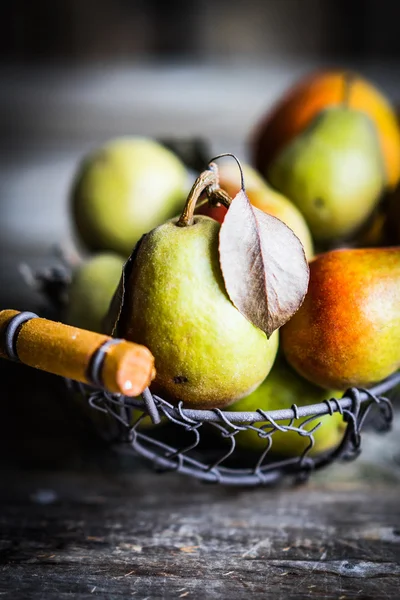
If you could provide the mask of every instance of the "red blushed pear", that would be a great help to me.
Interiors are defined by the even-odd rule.
[[[224,220],[227,211],[226,207],[220,204],[216,205],[217,206],[212,206],[207,203],[200,206],[198,210],[196,210],[196,214],[207,216],[211,218],[221,224]]]
[[[389,248],[336,250],[320,255],[311,262],[309,287],[304,303],[288,323],[281,330],[281,341],[284,353],[288,361],[297,372],[310,381],[323,387],[344,390],[350,387],[364,387],[369,386],[389,376],[400,367],[400,248]]]
[[[304,77],[289,90],[283,96],[273,108],[257,125],[253,133],[252,146],[254,163],[261,173],[267,173],[271,164],[282,149],[302,134],[321,111],[329,107],[341,106],[345,102],[350,109],[362,112],[372,120],[378,133],[380,150],[382,154],[387,185],[390,189],[394,189],[400,180],[400,132],[396,118],[396,113],[388,98],[371,82],[357,74],[339,69],[330,69],[309,74]]]

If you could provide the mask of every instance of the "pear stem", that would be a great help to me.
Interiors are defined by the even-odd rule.
[[[214,161],[220,158],[228,156],[234,158],[239,167],[241,175],[241,187],[244,192],[244,180],[243,171],[240,163],[236,156],[230,153],[224,153],[214,158],[209,164],[207,170],[201,173],[194,183],[189,193],[185,206],[179,219],[176,226],[183,227],[191,226],[193,222],[195,208],[202,193],[205,191],[207,196],[208,202],[212,205],[220,204],[228,209],[232,201],[230,195],[219,186],[218,168]],[[204,205],[203,200],[198,206]]]
[[[232,199],[226,191],[221,188],[217,188],[217,189],[209,191],[210,190],[206,189],[207,196],[209,201],[212,205],[219,204],[223,205],[224,207],[228,209],[232,201]]]
[[[193,224],[194,212],[198,201],[202,193],[205,191],[207,195],[208,202],[213,205],[221,204],[227,208],[229,208],[232,199],[226,192],[219,187],[218,176],[218,171],[217,167],[214,163],[210,163],[209,169],[201,173],[194,183],[189,193],[185,206],[177,223],[177,226],[182,227],[190,226]],[[200,205],[205,204],[202,201]]]
[[[238,158],[232,153],[224,153],[215,157],[210,161],[209,166],[211,169],[213,165],[216,169],[216,165],[214,165],[214,161],[218,159],[226,157],[230,157],[234,159],[236,162],[240,171],[241,179],[241,188],[244,192],[245,190],[244,179],[244,175],[242,167],[240,162]]]
[[[194,183],[189,193],[185,206],[177,223],[177,226],[184,227],[192,225],[194,212],[197,202],[203,191],[210,186],[214,185],[218,185],[217,180],[217,175],[213,170],[209,169],[201,173]]]
[[[219,185],[218,167],[214,161],[215,160],[222,157],[227,155],[224,154],[213,159],[209,164],[209,169],[215,173],[216,177],[216,182],[205,189],[209,203],[213,205],[221,204],[228,209],[231,203],[232,199],[227,192],[224,191]]]

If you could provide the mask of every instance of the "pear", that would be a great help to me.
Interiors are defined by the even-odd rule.
[[[385,184],[384,169],[376,130],[374,124],[366,114],[346,107],[332,107],[323,111],[312,121],[311,125],[284,147],[271,164],[268,171],[268,180],[280,192],[294,202],[304,216],[315,239],[321,241],[328,241],[349,236],[362,225],[377,204]]]
[[[370,249],[345,249],[332,251],[318,256],[310,264],[310,278],[308,291],[303,304],[297,312],[280,330],[283,350],[288,361],[298,373],[312,382],[323,387],[344,390],[350,387],[367,387],[394,373],[400,366],[400,248],[374,248]]]
[[[327,399],[338,397],[337,393],[327,391],[308,382],[291,369],[280,357],[275,363],[270,373],[260,386],[251,394],[235,403],[228,409],[232,411],[252,412],[261,409],[267,412],[280,409],[288,409],[294,404],[301,406],[320,403]],[[303,427],[308,432],[319,423],[323,424],[313,434],[314,444],[310,451],[310,455],[314,455],[336,448],[341,441],[345,428],[345,424],[340,413],[320,416]],[[272,436],[272,442],[271,453],[287,456],[300,456],[310,444],[310,438],[293,431],[282,432],[277,430]],[[267,448],[268,439],[259,436],[257,432],[252,430],[244,430],[235,435],[235,439],[239,447],[248,450],[261,452]],[[299,428],[308,417],[292,421],[292,426]],[[254,425],[259,428],[264,425],[266,432],[270,431],[270,424],[266,422],[259,422]],[[290,425],[290,420],[278,421],[279,425]]]
[[[241,173],[236,163],[223,163],[219,168],[219,183],[220,187],[227,191],[230,196],[233,197],[241,190]],[[255,190],[266,187],[267,183],[260,173],[250,165],[246,163],[241,164],[246,191]]]
[[[90,258],[79,265],[73,274],[71,283],[69,288],[65,319],[68,324],[85,329],[97,332],[102,332],[102,322],[108,310],[112,298],[121,276],[124,259],[117,254],[103,252]]]
[[[79,236],[87,247],[93,250],[111,250],[128,257],[135,242],[146,232],[176,214],[183,205],[187,192],[187,175],[185,167],[173,153],[151,139],[136,137],[113,139],[86,157],[77,174],[73,188],[71,201],[74,220]]]
[[[186,407],[209,408],[226,406],[254,390],[267,375],[274,361],[278,345],[277,331],[268,340],[265,333],[249,322],[234,306],[227,295],[220,267],[218,249],[220,224],[207,216],[195,216],[192,225],[184,227],[177,226],[178,219],[174,219],[154,229],[142,239],[136,252],[124,299],[124,318],[118,333],[127,339],[146,345],[155,356],[157,375],[152,389],[173,402],[183,401]]]
[[[278,218],[291,228],[303,244],[305,254],[309,261],[312,257],[314,252],[311,234],[307,224],[303,216],[296,206],[285,197],[269,186],[259,173],[248,164],[242,164],[246,194],[252,205],[269,214]],[[223,165],[219,170],[219,184],[232,198],[241,190],[241,181],[240,172],[237,165]],[[209,216],[222,223],[225,217],[227,210],[224,206],[213,206],[206,204],[197,210],[198,214],[203,214]]]

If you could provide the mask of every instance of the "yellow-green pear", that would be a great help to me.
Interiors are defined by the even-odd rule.
[[[294,404],[301,406],[320,403],[333,397],[340,398],[343,394],[328,391],[313,385],[301,377],[279,358],[274,365],[270,373],[260,386],[248,396],[240,400],[229,407],[229,411],[255,411],[259,409],[270,411],[290,408]],[[317,423],[323,423],[313,434],[315,443],[309,454],[314,455],[336,448],[343,437],[345,426],[342,415],[335,413],[331,415],[323,415],[304,426],[307,431],[315,427]],[[276,431],[272,436],[272,442],[271,453],[286,456],[300,456],[310,443],[310,438],[293,431],[282,432]],[[268,439],[260,437],[255,430],[246,430],[238,433],[235,437],[238,447],[260,453],[267,448]],[[308,418],[302,418],[293,422],[293,427],[298,427]],[[266,425],[266,432],[270,430],[267,422],[259,422],[254,425],[258,427]],[[279,425],[289,425],[289,421],[279,421]]]
[[[66,320],[68,324],[85,329],[97,332],[102,332],[102,322],[108,310],[111,300],[118,285],[121,276],[124,260],[121,256],[113,253],[104,252],[93,256],[78,266],[73,274],[68,293],[68,301],[66,311]]]
[[[274,187],[295,203],[304,216],[315,239],[321,241],[328,241],[348,236],[358,229],[372,212],[379,200],[385,184],[384,169],[376,129],[373,123],[366,114],[346,107],[332,107],[322,111],[302,133],[297,136],[282,149],[268,169],[268,179]]]
[[[85,158],[77,174],[73,187],[71,197],[72,212],[79,236],[87,247],[93,250],[112,250],[128,257],[134,244],[143,234],[176,214],[183,205],[187,192],[187,173],[183,164],[176,155],[154,140],[138,137],[127,137],[111,140]]]
[[[195,216],[190,226],[177,226],[178,219],[174,219],[154,229],[143,238],[136,253],[132,272],[126,287],[126,297],[124,301],[125,324],[117,333],[127,339],[143,344],[149,348],[155,357],[157,374],[152,388],[162,396],[176,402],[182,400],[187,407],[210,408],[225,406],[249,393],[259,385],[268,373],[274,361],[278,345],[278,333],[274,332],[270,338],[241,314],[232,303],[226,291],[220,265],[218,248],[220,224],[207,216]]]

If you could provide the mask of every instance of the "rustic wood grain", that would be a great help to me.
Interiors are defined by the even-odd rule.
[[[126,475],[62,473],[2,475],[0,531],[0,590],[2,597],[49,598],[116,598],[133,596],[140,598],[246,598],[250,596],[281,598],[397,598],[400,581],[400,557],[399,486],[369,489],[365,486],[313,486],[291,489],[261,490],[228,490],[191,481],[173,474],[158,476],[140,471]]]
[[[149,471],[146,464],[110,452],[93,434],[68,400],[60,380],[29,368],[3,361],[0,375],[8,402],[4,404],[0,424],[0,598],[128,598],[246,598],[250,597],[293,598],[397,598],[400,584],[400,478],[395,468],[398,458],[399,438],[397,429],[387,437],[370,437],[358,462],[330,467],[301,488],[285,484],[274,489],[228,489],[214,485],[206,485],[176,474],[157,475]],[[17,394],[14,384],[17,379],[21,388]]]

